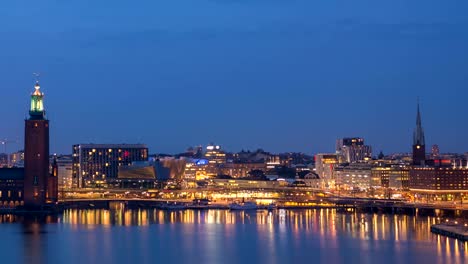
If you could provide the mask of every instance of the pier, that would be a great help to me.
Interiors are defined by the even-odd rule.
[[[437,234],[457,239],[463,241],[468,241],[468,226],[465,225],[467,224],[444,223],[444,224],[431,225],[431,232]]]

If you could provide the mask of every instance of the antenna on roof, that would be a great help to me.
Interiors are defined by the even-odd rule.
[[[34,79],[37,84],[39,81],[40,73],[36,72],[33,72]]]

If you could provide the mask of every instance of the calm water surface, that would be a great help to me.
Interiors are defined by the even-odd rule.
[[[37,219],[4,215],[0,217],[0,249],[1,263],[205,263],[466,263],[468,259],[468,244],[429,233],[430,225],[439,221],[433,217],[416,217],[401,215],[338,213],[334,210],[288,210],[245,212],[232,212],[225,210],[196,211],[192,210],[169,212],[157,210],[127,210],[118,208],[114,210],[67,210],[62,216]]]

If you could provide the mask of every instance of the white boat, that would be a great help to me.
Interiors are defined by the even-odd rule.
[[[230,210],[254,210],[258,209],[258,207],[256,203],[254,202],[235,202],[230,204],[229,207]]]

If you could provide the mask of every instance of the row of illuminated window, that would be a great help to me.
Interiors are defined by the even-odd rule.
[[[7,191],[0,191],[0,198],[2,198],[4,193],[5,194],[6,194],[7,197],[5,198],[11,198],[13,193],[11,192],[13,191],[9,190]],[[17,193],[18,195],[17,197],[21,198],[22,196],[22,191],[18,191]]]

